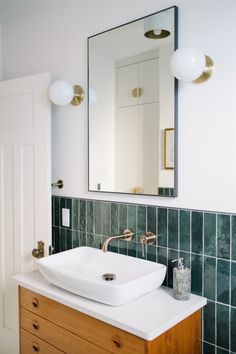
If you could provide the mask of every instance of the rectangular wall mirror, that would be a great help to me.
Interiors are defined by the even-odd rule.
[[[88,98],[89,134],[89,190],[94,191],[165,196],[177,196],[177,83],[170,70],[170,58],[177,46],[177,7],[172,7],[129,23],[95,35],[88,38]]]

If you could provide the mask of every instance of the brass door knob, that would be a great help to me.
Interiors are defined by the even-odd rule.
[[[32,256],[39,259],[40,258],[44,257],[44,242],[42,241],[38,241],[38,247],[32,250]]]

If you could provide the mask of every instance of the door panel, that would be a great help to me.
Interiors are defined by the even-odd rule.
[[[50,120],[50,103],[47,96],[47,91],[51,80],[49,74],[41,74],[33,76],[0,82],[0,219],[0,344],[0,354],[18,354],[18,301],[17,288],[12,279],[13,275],[33,270],[34,262],[31,252],[38,240],[43,240],[47,250],[51,240],[51,158],[50,147],[51,143]]]

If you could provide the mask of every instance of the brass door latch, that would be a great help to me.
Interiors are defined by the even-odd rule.
[[[38,259],[44,257],[44,242],[42,241],[38,241],[38,247],[32,250],[32,256]]]

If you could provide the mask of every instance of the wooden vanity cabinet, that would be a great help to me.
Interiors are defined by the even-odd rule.
[[[108,353],[133,354],[201,354],[201,310],[196,312],[152,341],[148,341],[96,319],[32,291],[19,287],[20,313],[20,354],[38,353],[43,354],[58,354],[62,353],[73,354],[104,354]]]

